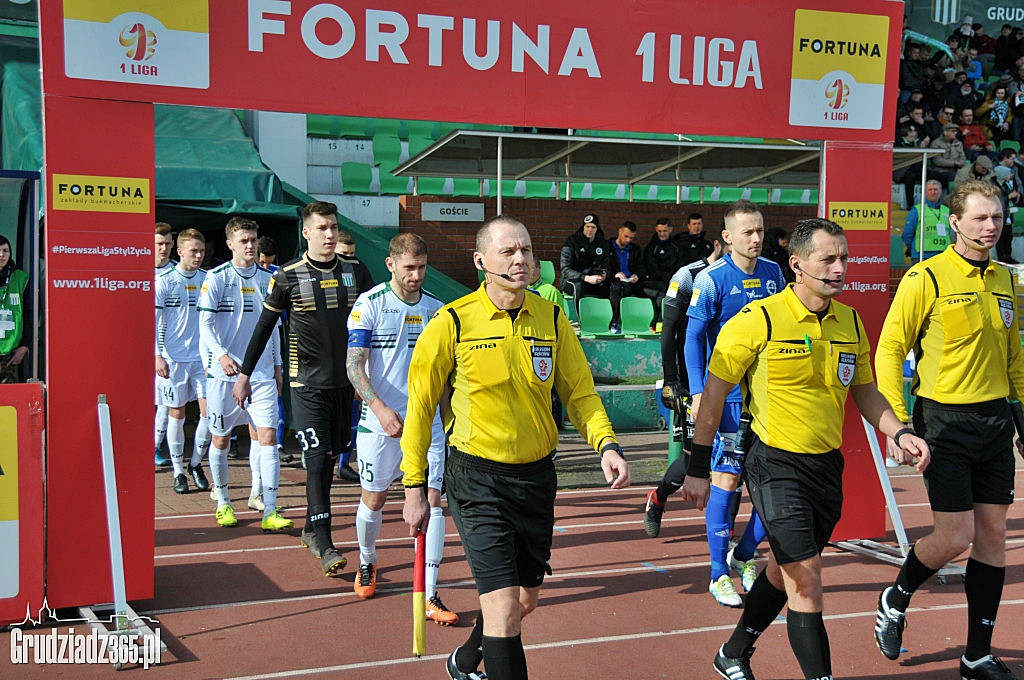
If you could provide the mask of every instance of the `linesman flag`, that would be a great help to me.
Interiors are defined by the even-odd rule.
[[[426,651],[425,634],[425,535],[423,531],[419,531],[415,538],[415,550],[412,599],[413,605],[413,643],[412,654],[420,658]]]

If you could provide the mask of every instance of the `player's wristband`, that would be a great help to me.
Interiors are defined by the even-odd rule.
[[[609,442],[601,447],[600,454],[603,455],[606,451],[612,450],[616,451],[621,458],[625,459],[624,455],[621,448],[619,444],[615,442]]]
[[[899,441],[901,436],[908,434],[915,435],[916,437],[916,432],[912,428],[908,427],[902,428],[894,434],[893,439],[897,446],[900,445]]]
[[[422,483],[414,484],[404,484],[404,488],[407,489],[422,488],[426,486],[426,482],[420,482]]]
[[[712,451],[712,446],[693,443],[691,449],[690,462],[686,474],[687,476],[706,479],[710,477],[710,466]]]

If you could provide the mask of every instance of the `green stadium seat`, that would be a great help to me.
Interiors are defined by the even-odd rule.
[[[1020,143],[1014,140],[1004,139],[1000,144],[1000,150],[1007,148],[1010,148],[1019,153],[1020,151]]]
[[[332,116],[313,114],[307,114],[307,134],[311,136],[356,138],[369,138],[373,137],[374,120],[360,117]]]
[[[582,336],[603,336],[607,335],[612,316],[611,302],[607,298],[584,297],[579,300],[580,331]]]
[[[394,134],[381,132],[376,132],[373,138],[373,155],[375,164],[381,165],[382,170],[390,171],[396,167],[402,159],[402,144],[400,139]]]
[[[406,121],[406,126],[410,140],[414,137],[422,137],[432,139],[436,139],[439,137],[440,127],[439,123],[432,121]]]
[[[371,119],[373,126],[371,131],[373,136],[380,135],[391,135],[395,137],[400,137],[404,127],[404,121],[397,119],[388,119],[378,118],[376,119]]]
[[[628,335],[652,335],[650,328],[654,315],[654,309],[652,301],[645,297],[626,297],[621,300],[620,306],[622,325],[622,333]]]
[[[447,179],[439,177],[417,177],[417,193],[420,195],[446,195],[444,191],[444,186]]]
[[[638,184],[633,186],[633,198],[635,201],[652,202],[675,202],[676,198],[676,187],[672,185],[644,185]]]
[[[434,143],[435,139],[433,137],[425,135],[410,133],[408,143],[408,152],[410,157],[413,157]]]
[[[553,261],[549,260],[539,260],[541,280],[545,283],[553,284],[555,280],[556,274]]]
[[[470,178],[454,178],[454,191],[453,195],[467,197],[479,197],[481,189],[479,180]]]
[[[555,183],[548,181],[531,181],[527,180],[525,184],[525,198],[557,198],[555,191]]]
[[[341,165],[342,188],[344,194],[376,194],[377,192],[370,189],[373,177],[373,167],[364,163],[344,162]]]
[[[413,192],[413,178],[409,176],[396,176],[383,170],[379,172],[381,188],[381,193],[389,195],[411,195]]]

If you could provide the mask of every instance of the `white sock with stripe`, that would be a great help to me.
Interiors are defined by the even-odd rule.
[[[425,541],[425,560],[426,564],[425,585],[425,596],[428,600],[435,595],[439,569],[443,554],[445,531],[445,518],[442,507],[431,507]]]
[[[168,416],[167,441],[173,467],[173,475],[185,474],[183,457],[184,443],[185,445],[184,426],[185,420]]]

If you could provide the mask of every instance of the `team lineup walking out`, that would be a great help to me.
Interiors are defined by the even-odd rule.
[[[338,235],[337,208],[332,203],[314,202],[304,208],[302,234],[310,246],[302,257],[281,266],[271,280],[261,315],[247,348],[233,392],[236,402],[244,407],[254,394],[249,380],[283,312],[287,312],[290,326],[288,378],[292,396],[293,422],[305,456],[307,472],[306,490],[307,512],[301,540],[319,560],[325,575],[333,575],[348,563],[337,550],[332,539],[330,491],[335,452],[347,443],[353,389],[345,370],[348,310],[358,294],[372,287],[372,281],[358,280],[351,264],[336,256],[334,250]]]

